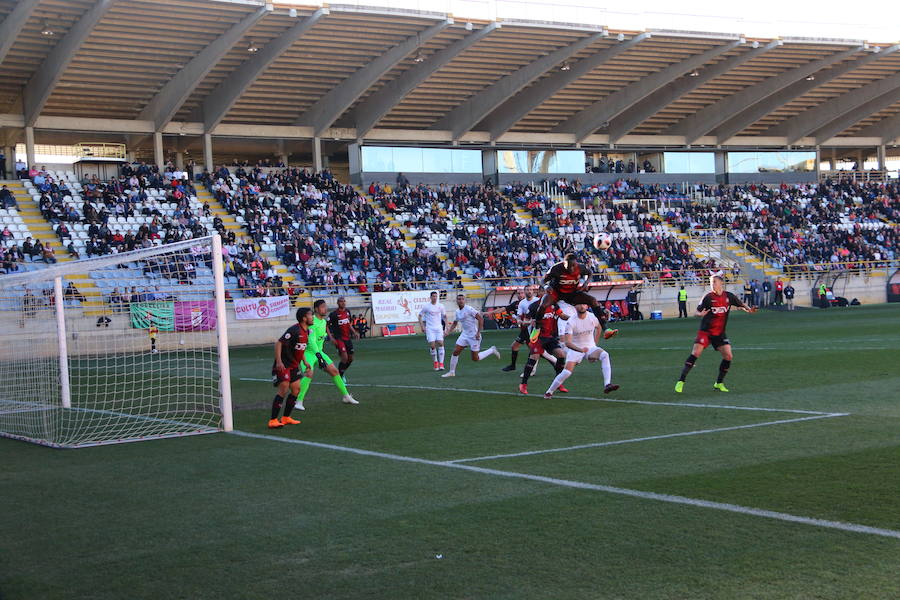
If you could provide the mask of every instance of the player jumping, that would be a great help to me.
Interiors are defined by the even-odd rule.
[[[444,344],[444,330],[446,318],[446,311],[443,305],[439,301],[438,292],[434,291],[430,295],[430,301],[421,308],[418,317],[419,323],[429,345],[434,371],[444,370],[445,349]]]
[[[722,392],[730,391],[724,386],[723,381],[730,367],[733,356],[730,341],[727,336],[725,330],[731,306],[735,306],[744,311],[750,313],[756,312],[756,307],[750,307],[733,294],[725,290],[724,279],[717,274],[710,277],[712,291],[706,294],[697,308],[697,316],[702,317],[699,330],[692,348],[692,352],[686,360],[679,379],[675,386],[675,391],[681,394],[687,376],[704,349],[710,345],[722,355],[718,376],[713,388]]]
[[[450,366],[448,372],[442,375],[443,378],[454,377],[459,357],[465,347],[469,347],[472,361],[477,362],[493,354],[499,359],[501,358],[499,351],[493,346],[480,352],[481,337],[483,326],[483,317],[481,313],[465,303],[465,296],[461,294],[456,297],[457,308],[455,320],[443,334],[447,335],[460,325],[461,332],[455,343],[455,347],[450,360]]]
[[[277,389],[273,402],[268,428],[272,429],[302,423],[290,416],[295,406],[300,390],[300,380],[311,378],[311,367],[305,356],[313,317],[310,309],[305,307],[297,310],[296,315],[297,323],[289,328],[275,343],[275,361],[272,368],[273,384]],[[283,416],[278,419],[283,405]]]
[[[547,291],[542,298],[540,306],[545,307],[563,300],[573,306],[577,304],[587,304],[597,318],[603,332],[604,339],[609,339],[618,333],[618,329],[606,329],[606,311],[593,296],[587,293],[591,272],[577,262],[575,254],[570,253],[565,255],[564,260],[553,265],[544,277],[543,282]]]
[[[557,375],[544,395],[545,400],[552,398],[553,394],[573,372],[576,366],[585,358],[590,362],[600,361],[604,380],[604,393],[610,393],[620,388],[611,382],[612,372],[609,354],[597,345],[601,335],[601,330],[599,322],[595,315],[589,312],[586,304],[577,304],[576,309],[576,315],[568,319],[563,327],[562,341],[567,349],[565,366]]]
[[[549,353],[556,358],[554,365],[557,375],[562,371],[565,360],[565,354],[559,343],[559,330],[558,321],[570,318],[555,303],[542,307],[538,302],[533,302],[529,313],[533,320],[531,339],[529,346],[530,354],[521,375],[521,382],[518,389],[521,394],[528,395],[527,382],[534,373],[537,362],[544,353]],[[569,392],[566,388],[560,385],[558,389],[562,392]]]
[[[359,339],[359,333],[352,327],[351,314],[346,308],[346,301],[345,297],[339,297],[337,301],[338,308],[331,312],[328,318],[329,331],[334,345],[338,351],[340,360],[338,367],[339,375],[343,376],[354,360],[354,352],[353,339]]]

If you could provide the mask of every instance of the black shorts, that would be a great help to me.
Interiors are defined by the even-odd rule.
[[[529,325],[521,325],[519,331],[518,335],[515,342],[521,345],[529,343],[530,337]]]
[[[281,370],[277,369],[273,362],[272,373],[272,378],[273,386],[278,387],[280,383],[285,382],[294,383],[302,378],[302,374],[300,370],[299,365],[293,368]]]
[[[545,351],[552,354],[557,349],[561,348],[558,337],[538,337],[529,346],[531,354],[541,354]]]
[[[716,350],[725,345],[730,345],[730,341],[724,331],[721,335],[713,335],[706,331],[700,329],[694,342],[701,345],[705,348],[710,345]]]
[[[349,338],[345,340],[341,339],[334,339],[334,344],[339,353],[345,352],[349,355],[352,355],[354,352],[354,348],[353,344],[352,339]]]
[[[598,304],[598,300],[586,292],[582,291],[567,292],[563,292],[551,287],[546,290],[554,302],[563,301],[573,306],[577,304],[587,304],[589,307]]]

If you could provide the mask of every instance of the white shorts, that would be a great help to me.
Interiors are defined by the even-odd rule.
[[[577,352],[571,349],[567,348],[566,362],[572,362],[579,364],[586,358],[592,358],[590,357],[598,358],[603,351],[602,348],[595,346],[588,346],[589,349],[588,353]]]
[[[461,334],[455,342],[456,346],[464,347],[468,347],[472,352],[476,352],[480,351],[481,340],[469,335],[465,334]]]
[[[442,328],[426,328],[425,333],[427,342],[430,343],[444,340],[444,332]]]

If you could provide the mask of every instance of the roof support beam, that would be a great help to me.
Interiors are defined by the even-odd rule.
[[[152,98],[139,115],[137,119],[153,121],[160,132],[172,119],[190,95],[216,65],[242,38],[247,31],[272,10],[271,5],[260,7],[260,8],[247,16],[207,46],[170,79],[162,89]]]
[[[890,143],[894,140],[900,137],[900,113],[893,116],[881,120],[871,125],[860,131],[857,135],[863,137],[881,137],[883,144]]]
[[[781,89],[818,71],[850,57],[864,48],[855,47],[805,64],[759,82],[706,107],[672,126],[664,133],[685,136],[687,144],[691,144],[701,137],[707,134],[733,116],[764,100]]]
[[[581,60],[571,65],[569,71],[558,71],[547,77],[542,79],[502,104],[487,117],[486,124],[492,140],[496,140],[529,113],[566,87],[623,52],[635,46],[651,35],[647,33],[642,33],[624,42],[615,44]]]
[[[736,115],[715,129],[713,133],[721,143],[729,139],[771,112],[808,92],[837,78],[863,66],[879,58],[893,53],[900,49],[900,45],[895,45],[877,53],[870,53],[852,61],[837,65],[831,68],[816,74],[813,80],[802,79],[784,88],[763,101]]]
[[[26,85],[23,91],[23,108],[25,115],[26,126],[33,126],[59,80],[81,46],[101,19],[112,6],[116,0],[97,0],[48,54],[46,58]]]
[[[836,118],[817,130],[814,135],[817,145],[835,136],[864,119],[887,108],[900,101],[900,86],[893,91],[879,96]]]
[[[809,109],[769,129],[764,135],[784,136],[788,145],[794,144],[800,139],[817,131],[838,118],[885,94],[895,91],[900,87],[900,74],[896,74],[848,92]]]
[[[0,62],[1,64],[16,40],[18,32],[22,29],[32,15],[40,0],[19,0],[13,10],[0,24]]]
[[[332,126],[337,119],[376,82],[411,53],[429,41],[453,23],[452,19],[448,18],[408,38],[353,74],[327,93],[295,121],[295,126],[313,126],[317,136]]]
[[[694,56],[641,79],[583,109],[555,128],[554,132],[574,132],[576,140],[582,141],[603,125],[649,95],[683,75],[699,67],[720,55],[740,45],[740,41],[735,40]]]
[[[459,139],[505,101],[560,63],[606,36],[601,32],[583,38],[540,58],[508,75],[476,94],[447,114],[429,128],[436,130],[452,130],[454,139]]]
[[[455,42],[446,48],[435,53],[423,62],[411,68],[373,94],[361,104],[355,108],[351,117],[351,122],[355,123],[357,133],[361,139],[385,116],[391,112],[405,97],[432,75],[460,54],[501,26],[498,22],[493,22]]]
[[[328,8],[320,8],[307,18],[301,21],[273,40],[238,67],[207,96],[195,117],[203,121],[205,133],[209,133],[219,124],[237,101],[256,80],[280,56],[315,25],[321,18],[330,13]]]
[[[609,132],[610,143],[615,143],[639,125],[676,100],[705,84],[727,73],[750,60],[778,46],[777,40],[768,44],[728,58],[705,69],[701,70],[697,76],[678,79],[661,88],[627,109],[620,115],[610,121]]]

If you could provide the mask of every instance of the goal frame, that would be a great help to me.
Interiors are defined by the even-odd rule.
[[[209,433],[233,431],[233,412],[231,388],[228,330],[224,283],[224,271],[221,235],[217,234],[149,248],[58,264],[37,271],[0,276],[0,289],[4,289],[39,282],[53,282],[53,291],[58,361],[59,407],[64,410],[80,410],[73,407],[69,361],[63,278],[71,274],[85,272],[136,260],[143,260],[168,254],[200,245],[210,247],[212,262],[214,301],[216,320],[215,328],[218,372],[218,406],[220,413],[220,423],[218,428],[208,428],[185,432],[155,434],[151,436],[68,444],[13,433],[0,429],[0,436],[56,448],[80,448]],[[138,419],[157,419],[137,416]],[[178,422],[164,419],[158,421]]]

